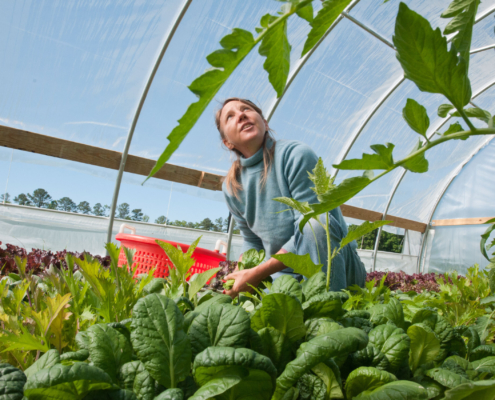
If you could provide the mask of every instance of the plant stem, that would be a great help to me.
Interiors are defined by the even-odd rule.
[[[462,109],[458,109],[458,111],[463,119],[466,123],[470,129],[472,131],[476,131],[476,129],[467,116],[464,110]]]
[[[309,224],[313,233],[313,234],[315,241],[317,251],[318,259],[318,264],[321,264],[320,256],[317,240],[316,235],[313,228],[312,224],[311,223]]]
[[[332,261],[331,244],[330,231],[329,212],[326,212],[326,227],[325,227],[327,239],[327,248],[328,252],[327,263],[327,273],[326,290],[329,291],[330,285],[331,262]]]

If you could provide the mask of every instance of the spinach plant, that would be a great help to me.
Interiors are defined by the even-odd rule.
[[[266,250],[262,249],[258,251],[255,249],[250,249],[243,253],[242,257],[242,261],[238,262],[238,270],[250,269],[255,267],[261,264],[265,258],[265,251]],[[226,281],[223,285],[224,289],[228,290],[232,289],[235,280],[231,279]]]

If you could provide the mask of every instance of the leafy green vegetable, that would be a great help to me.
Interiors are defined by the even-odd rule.
[[[131,345],[125,336],[109,326],[102,324],[92,325],[87,331],[89,341],[89,347],[88,349],[93,365],[105,371],[112,379],[116,383],[118,382],[117,377],[117,373],[121,366],[132,360],[132,350]]]
[[[357,396],[362,392],[367,391],[365,390],[371,391],[383,385],[397,380],[397,378],[392,374],[385,371],[382,371],[372,367],[361,367],[352,371],[349,375],[346,381],[346,394],[347,398],[352,399]]]
[[[246,347],[248,342],[250,329],[250,321],[249,316],[245,310],[241,307],[237,307],[230,304],[214,304],[200,313],[194,320],[189,327],[188,334],[191,344],[193,358],[208,347],[214,346],[240,348],[241,347]]]
[[[339,329],[343,329],[343,326],[330,318],[322,317],[324,318],[314,318],[305,320],[306,334],[306,342],[314,338],[314,337],[329,333]]]
[[[420,90],[426,92],[443,94],[457,109],[461,109],[470,101],[472,93],[465,60],[459,60],[456,49],[447,50],[447,39],[441,35],[440,29],[433,30],[428,20],[408,8],[407,4],[401,3],[399,7],[393,39],[394,44],[397,50],[397,57],[404,71],[406,78],[412,80]]]
[[[303,296],[302,287],[300,283],[296,279],[289,275],[282,275],[274,281],[270,290],[270,293],[283,293],[298,299],[302,304],[303,300]]]
[[[355,398],[357,400],[393,400],[397,399],[426,400],[428,399],[427,391],[419,384],[414,382],[406,381],[400,381],[390,382],[371,391],[365,391]]]
[[[184,320],[182,314],[173,301],[161,295],[151,294],[136,303],[133,312],[131,339],[134,350],[152,377],[167,388],[173,388],[188,375],[191,361],[191,352],[190,341],[183,328]]]
[[[230,279],[228,280],[224,283],[223,284],[224,289],[226,290],[230,290],[232,289],[235,282],[235,280],[234,279]]]
[[[318,377],[314,375],[310,374],[304,374],[298,379],[297,383],[297,387],[299,391],[299,400],[326,400],[327,396],[327,389],[325,383]],[[282,399],[285,399],[288,394],[291,395],[291,390],[294,388],[290,388],[286,393]]]
[[[440,352],[440,342],[433,331],[428,327],[422,324],[418,324],[408,327],[407,333],[411,341],[409,364],[413,374],[419,366],[434,361]]]
[[[168,389],[153,399],[156,400],[184,400],[184,394],[182,390],[180,389]]]
[[[201,387],[214,379],[230,375],[233,371],[248,370],[248,375],[242,378],[241,382],[232,387],[226,395],[218,398],[225,399],[235,399],[239,398],[248,399],[264,399],[269,400],[273,392],[277,372],[270,359],[251,350],[247,349],[236,349],[228,347],[211,347],[196,356],[193,367],[193,374],[197,384]]]
[[[331,399],[343,399],[344,397],[342,390],[342,382],[339,368],[333,359],[331,359],[325,363],[321,363],[312,368],[312,372],[316,374],[323,382],[325,384],[326,392],[326,398]]]
[[[251,328],[257,332],[266,327],[271,327],[276,329],[287,337],[292,343],[304,337],[306,333],[303,318],[303,310],[299,301],[292,297],[281,293],[275,293],[264,296],[261,307],[251,317]]]
[[[0,400],[21,400],[23,397],[23,388],[27,378],[25,374],[20,370],[14,367],[9,364],[4,363],[0,363]]]
[[[34,363],[27,369],[24,372],[27,378],[28,378],[44,368],[48,368],[57,364],[60,363],[60,356],[58,350],[54,349],[51,349],[44,354]]]
[[[392,153],[395,146],[391,143],[387,143],[386,146],[382,145],[372,145],[371,148],[377,154],[369,154],[363,153],[362,159],[357,159],[345,160],[333,167],[344,170],[388,170],[392,168],[394,164]]]
[[[238,368],[231,371],[223,371],[219,373],[217,378],[212,379],[205,383],[189,400],[207,400],[223,394],[241,382],[243,378],[249,376],[249,371],[243,368],[241,369]]]
[[[124,389],[118,389],[116,390],[101,390],[92,392],[85,397],[85,400],[138,400],[135,394],[131,391]]]
[[[302,255],[298,255],[291,253],[287,253],[283,254],[275,254],[271,256],[279,261],[280,261],[286,266],[293,269],[294,273],[300,274],[308,278],[312,277],[314,275],[320,271],[323,265],[321,264],[314,264],[309,254]]]
[[[448,388],[453,388],[459,385],[470,382],[469,380],[458,374],[446,369],[440,368],[434,368],[426,371],[426,375],[439,383],[444,386]]]
[[[332,357],[343,355],[357,351],[366,347],[368,340],[367,335],[359,329],[353,328],[344,328],[315,338],[302,344],[298,350],[296,359],[290,362],[282,374],[277,380],[277,385],[273,400],[281,399],[285,394],[304,374],[309,372],[314,367]]]
[[[309,300],[305,302],[302,306],[304,311],[304,320],[315,318],[322,317],[332,318],[336,319],[344,314],[344,311],[342,307],[342,302],[340,298],[336,296],[334,292],[326,292],[326,293],[319,295],[314,296]]]
[[[304,298],[307,301],[313,297],[327,292],[326,287],[326,277],[325,273],[320,271],[313,275],[308,279],[302,282],[302,287]]]
[[[288,362],[292,361],[294,357],[292,353],[292,344],[286,336],[278,330],[271,327],[267,327],[258,331],[261,347],[258,352],[263,355],[267,356],[272,362],[280,375],[285,368]]]
[[[463,399],[468,400],[489,400],[494,398],[495,394],[495,380],[486,380],[488,381],[483,381],[464,383],[449,390],[445,391],[445,400],[459,400]]]
[[[31,400],[46,400],[47,398],[55,400],[67,400],[68,398],[75,400],[81,400],[90,392],[98,390],[114,389],[118,389],[112,382],[110,376],[100,369],[85,363],[77,362],[70,366],[66,366],[59,364],[41,370],[29,377],[24,387],[24,395]]]
[[[127,389],[133,392],[139,400],[153,400],[155,392],[155,380],[150,376],[149,372],[145,369],[144,364],[140,361],[132,361],[125,364],[120,368],[119,375],[120,386],[124,389]]]
[[[189,299],[192,300],[197,293],[205,286],[209,279],[213,277],[221,268],[219,267],[217,268],[210,269],[201,273],[197,273],[193,275],[189,281],[189,290],[188,288]]]

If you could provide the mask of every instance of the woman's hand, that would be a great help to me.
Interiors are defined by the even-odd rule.
[[[252,291],[252,288],[248,286],[248,283],[253,286],[256,287],[260,284],[263,278],[260,276],[259,272],[258,267],[254,267],[254,268],[236,271],[224,277],[224,280],[229,281],[227,280],[233,279],[235,280],[234,284],[231,290],[225,291],[225,293],[234,298],[241,292]]]

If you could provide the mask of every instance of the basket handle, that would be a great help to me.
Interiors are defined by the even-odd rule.
[[[136,229],[133,227],[124,223],[120,225],[119,233],[124,233],[124,231],[126,228],[130,230],[132,234],[136,234]]]
[[[226,255],[227,249],[228,246],[226,242],[225,242],[220,239],[218,240],[217,240],[214,251],[218,253],[220,252],[220,251],[221,246],[225,247],[224,248],[221,254]]]

